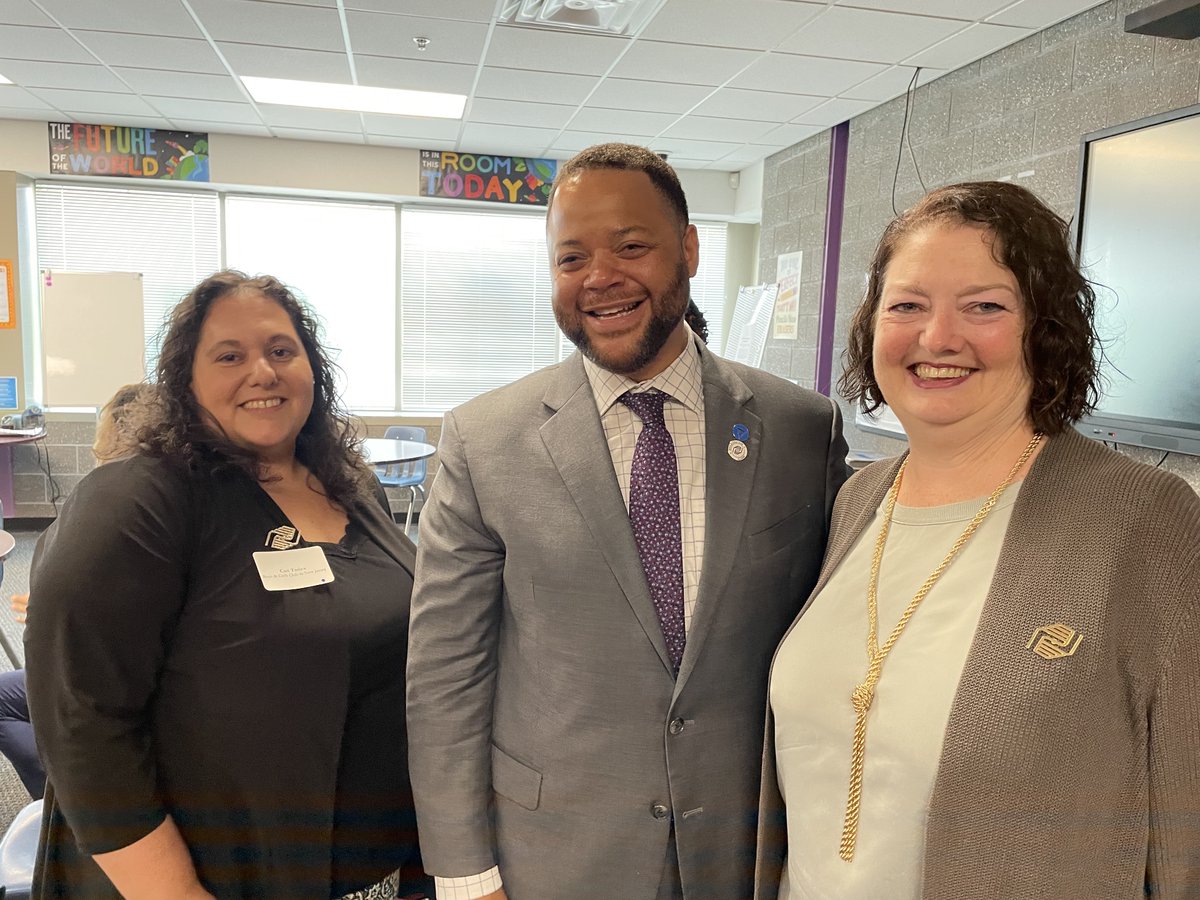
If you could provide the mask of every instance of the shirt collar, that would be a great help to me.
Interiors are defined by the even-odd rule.
[[[632,390],[639,392],[654,388],[661,390],[696,413],[702,412],[703,396],[700,355],[693,332],[688,328],[688,340],[683,351],[664,371],[644,382],[637,382],[625,376],[604,369],[584,355],[583,362],[586,374],[594,395],[599,414],[603,417],[617,400],[626,392]]]

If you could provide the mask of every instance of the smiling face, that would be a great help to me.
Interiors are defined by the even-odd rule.
[[[664,370],[682,352],[688,337],[682,321],[689,302],[689,280],[698,266],[698,239],[694,225],[681,226],[668,203],[646,174],[637,170],[597,169],[585,171],[557,188],[547,219],[547,241],[551,259],[554,314],[561,330],[589,359],[606,369],[642,382]]]
[[[192,390],[198,404],[214,418],[230,441],[241,447],[253,451],[265,462],[286,462],[293,458],[296,439],[309,416],[313,401],[313,372],[300,339],[288,315],[280,305],[257,291],[239,290],[214,301],[202,325],[192,367]]]
[[[1032,384],[1024,362],[1023,344],[1025,305],[1014,274],[996,261],[992,251],[993,237],[983,228],[958,224],[931,224],[903,238],[886,269],[874,330],[873,361],[875,376],[884,398],[911,436],[920,430],[960,427],[976,432],[1028,427],[1028,410]]]

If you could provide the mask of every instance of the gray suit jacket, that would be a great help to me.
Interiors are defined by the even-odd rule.
[[[470,875],[498,864],[510,900],[612,897],[651,900],[657,895],[673,821],[686,897],[731,899],[750,895],[766,677],[770,653],[816,580],[834,496],[846,476],[839,413],[831,401],[760,371],[721,360],[701,349],[706,423],[706,543],[697,604],[678,678],[674,679],[594,400],[579,355],[470,402],[444,418],[440,469],[422,515],[409,650],[409,711],[412,771],[426,870],[439,875]],[[734,424],[749,428],[749,456],[738,463],[726,453]]]

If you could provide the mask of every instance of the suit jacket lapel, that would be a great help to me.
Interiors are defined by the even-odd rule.
[[[553,412],[540,429],[540,435],[549,455],[629,603],[668,672],[672,667],[646,580],[592,391],[588,383],[580,355],[576,353],[561,366],[562,377],[546,394],[542,401]]]
[[[735,558],[744,538],[743,532],[761,449],[761,419],[746,406],[752,396],[750,389],[734,372],[706,350],[700,348],[704,394],[706,443],[705,452],[705,528],[704,555],[694,614],[689,629],[678,681],[681,686],[694,666],[729,579]],[[735,424],[745,425],[749,432],[748,455],[738,462],[728,454]]]

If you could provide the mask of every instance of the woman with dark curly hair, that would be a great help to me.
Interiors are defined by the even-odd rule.
[[[381,489],[362,459],[335,394],[333,368],[318,340],[316,325],[284,284],[227,270],[204,280],[173,310],[157,367],[162,422],[138,435],[140,455],[103,465],[83,480],[40,544],[31,575],[33,597],[26,633],[30,708],[50,781],[34,893],[43,897],[396,898],[428,891],[416,844],[404,722],[405,656],[414,549],[393,522]]]
[[[938,188],[888,225],[871,264],[866,295],[851,325],[842,392],[868,411],[886,402],[906,429],[909,451],[854,475],[837,497],[825,562],[817,587],[772,662],[756,898],[872,899],[1190,898],[1200,892],[1200,787],[1196,757],[1200,726],[1200,497],[1180,478],[1138,463],[1080,435],[1071,427],[1097,400],[1097,342],[1092,323],[1094,295],[1071,249],[1067,224],[1028,191],[1010,183],[978,182]]]

